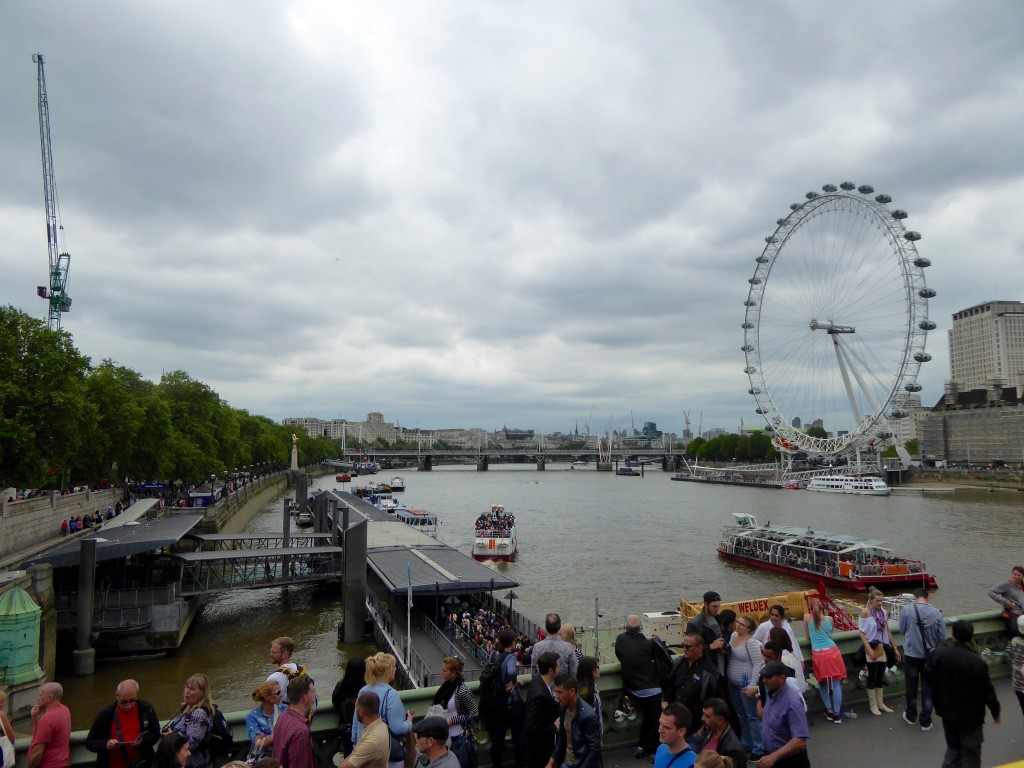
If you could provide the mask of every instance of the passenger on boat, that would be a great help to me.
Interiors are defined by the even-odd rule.
[[[893,641],[891,632],[888,625],[888,615],[883,606],[883,595],[877,588],[871,587],[868,592],[867,602],[860,614],[858,626],[865,651],[868,674],[866,686],[871,714],[879,715],[883,712],[894,711],[885,705],[883,698],[883,682],[887,659],[887,652],[891,652],[896,662],[900,661],[900,654]]]
[[[811,646],[813,674],[818,683],[821,699],[826,708],[825,717],[836,724],[842,724],[842,690],[841,681],[847,677],[846,666],[841,653],[832,638],[833,626],[832,619],[824,612],[821,602],[818,598],[812,598],[809,603],[810,612],[804,615],[804,622],[808,638]]]

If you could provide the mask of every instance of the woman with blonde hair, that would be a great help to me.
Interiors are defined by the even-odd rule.
[[[842,680],[847,677],[846,665],[841,653],[836,644],[832,639],[833,625],[831,617],[826,614],[819,598],[812,598],[809,603],[810,611],[803,616],[804,624],[811,647],[811,662],[814,676],[818,683],[821,699],[826,709],[825,718],[837,724],[842,724]]]
[[[558,637],[572,646],[578,663],[583,657],[583,650],[577,639],[577,634],[575,628],[572,624],[563,623],[558,633]]]
[[[278,716],[288,707],[283,701],[283,693],[279,680],[269,679],[251,692],[251,698],[258,705],[246,715],[245,722],[250,745],[250,755],[257,759],[272,754],[273,732]]]
[[[734,768],[734,764],[731,757],[718,754],[716,751],[708,749],[700,752],[695,761],[694,768]]]
[[[404,746],[407,736],[412,730],[413,710],[405,711],[398,692],[391,685],[396,673],[396,658],[389,653],[378,652],[365,660],[366,666],[365,679],[367,684],[358,693],[373,692],[378,696],[380,704],[380,716],[387,726],[392,738],[392,752],[388,762],[389,768],[404,768]],[[353,716],[352,743],[357,745],[362,732],[362,725],[357,717]]]
[[[464,661],[455,655],[442,659],[442,674],[444,682],[438,689],[433,699],[433,703],[444,707],[449,726],[449,736],[451,740],[451,749],[459,760],[461,768],[476,768],[478,760],[475,745],[474,730],[479,713],[477,705],[462,676]]]
[[[884,704],[883,695],[884,674],[887,662],[887,651],[891,650],[897,663],[900,659],[900,654],[893,641],[891,631],[888,624],[888,615],[883,606],[883,595],[876,587],[870,587],[868,593],[866,605],[861,611],[858,623],[858,627],[865,650],[866,662],[868,672],[866,686],[870,712],[874,715],[894,711]]]
[[[179,711],[162,731],[164,735],[176,733],[187,738],[190,754],[185,768],[209,768],[212,763],[210,752],[205,743],[213,721],[214,706],[209,680],[205,674],[198,673],[193,675],[186,681],[183,696],[184,700]]]

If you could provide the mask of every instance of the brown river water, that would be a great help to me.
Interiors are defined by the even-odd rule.
[[[627,613],[677,609],[680,596],[697,600],[706,589],[716,589],[729,601],[813,586],[807,582],[718,559],[715,551],[722,526],[732,523],[732,512],[752,512],[762,521],[885,540],[898,554],[924,559],[940,585],[932,600],[947,616],[995,609],[985,592],[1008,575],[1011,565],[1023,561],[1024,494],[1015,492],[895,493],[887,499],[674,482],[657,468],[635,478],[557,467],[539,473],[531,466],[497,467],[481,473],[470,467],[438,468],[431,472],[402,471],[408,486],[402,500],[408,505],[429,509],[441,518],[440,540],[468,554],[474,519],[492,503],[503,503],[517,518],[520,554],[516,562],[491,566],[519,582],[513,607],[537,621],[553,609],[578,628],[593,625],[596,598],[606,626],[619,626]],[[161,718],[168,719],[180,704],[184,681],[196,671],[209,674],[216,701],[228,711],[251,709],[250,691],[272,671],[267,654],[272,638],[289,634],[297,643],[296,660],[306,665],[317,684],[321,700],[327,700],[349,657],[375,652],[373,646],[339,644],[336,629],[341,616],[338,587],[243,590],[211,597],[179,651],[162,659],[99,661],[96,674],[86,678],[60,677],[76,729],[87,729],[98,709],[112,701],[116,682],[131,676],[141,682],[141,696],[153,702]],[[280,531],[282,502],[275,499],[249,521],[245,531]],[[333,476],[315,479],[310,488],[334,489]]]

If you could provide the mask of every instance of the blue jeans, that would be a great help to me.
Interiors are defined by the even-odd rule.
[[[917,694],[919,680],[921,685],[921,697],[920,724],[926,727],[931,724],[933,707],[931,686],[924,672],[925,659],[907,656],[904,659],[906,711],[906,718],[912,721],[917,720]]]
[[[729,683],[729,689],[730,697],[741,723],[741,740],[743,747],[757,755],[763,754],[762,725],[757,713],[757,700],[743,694],[742,687]]]

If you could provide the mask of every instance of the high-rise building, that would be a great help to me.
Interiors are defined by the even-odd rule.
[[[1009,387],[1024,386],[1024,303],[1017,301],[990,301],[953,313],[953,326],[948,332],[951,372],[951,380],[959,386],[960,391],[981,389],[996,383]]]

